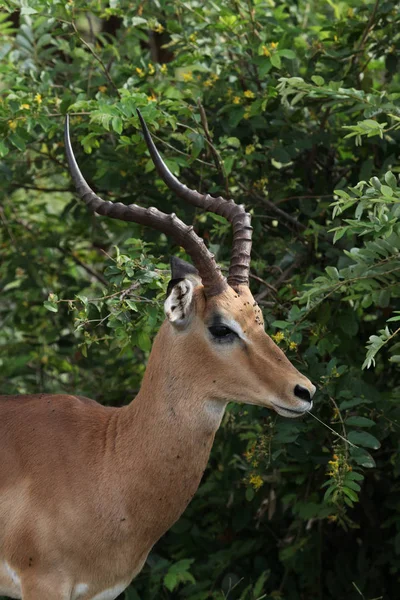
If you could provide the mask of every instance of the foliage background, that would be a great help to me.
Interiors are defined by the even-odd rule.
[[[314,412],[332,431],[310,416],[302,421],[287,421],[256,407],[231,406],[220,429],[202,485],[186,513],[155,547],[144,570],[125,594],[126,599],[180,598],[201,599],[397,598],[400,562],[398,319],[400,257],[398,161],[400,111],[399,44],[400,19],[397,2],[375,0],[282,2],[278,0],[156,1],[11,0],[0,3],[0,346],[1,393],[76,392],[115,406],[129,401],[138,390],[151,340],[162,318],[161,304],[167,279],[168,255],[182,252],[154,231],[92,216],[77,200],[67,173],[62,137],[64,114],[71,113],[73,142],[83,173],[103,197],[177,212],[203,235],[224,265],[229,258],[230,230],[222,219],[179,204],[155,175],[138,128],[135,110],[139,106],[172,170],[197,190],[226,193],[252,210],[254,229],[252,288],[264,311],[267,327],[301,371],[319,386]]]

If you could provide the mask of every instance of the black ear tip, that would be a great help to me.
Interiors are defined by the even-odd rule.
[[[170,257],[171,277],[173,279],[182,279],[191,274],[199,276],[198,270],[191,264],[184,260],[174,256]]]

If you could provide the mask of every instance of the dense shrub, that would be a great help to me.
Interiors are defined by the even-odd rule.
[[[3,2],[0,17],[0,289],[0,392],[64,391],[84,394],[113,405],[126,403],[138,390],[151,340],[159,324],[169,253],[182,253],[156,232],[93,216],[76,199],[67,172],[62,137],[64,114],[70,112],[74,144],[83,172],[102,197],[174,211],[197,227],[224,265],[229,257],[230,229],[222,218],[198,213],[176,201],[156,176],[139,131],[135,109],[139,106],[171,168],[185,183],[202,190],[232,196],[252,210],[254,229],[252,288],[264,311],[267,328],[295,364],[319,386],[313,417],[291,422],[256,407],[230,406],[219,434],[201,488],[184,515],[154,549],[144,570],[126,594],[129,599],[177,598],[204,599],[394,598],[398,596],[400,560],[399,475],[399,387],[400,203],[398,148],[400,136],[399,15],[397,2],[358,0],[351,2],[239,0],[167,2],[12,0]]]

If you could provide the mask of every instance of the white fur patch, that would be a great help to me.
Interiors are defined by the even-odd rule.
[[[71,599],[72,600],[78,600],[82,597],[86,595],[89,589],[89,588],[88,584],[82,583],[78,583],[74,588],[72,592]]]
[[[128,584],[126,583],[122,583],[124,584],[119,584],[100,593],[93,597],[91,600],[115,600],[126,588]]]
[[[10,595],[15,598],[21,598],[22,591],[21,588],[21,582],[19,577],[15,570],[11,568],[9,564],[5,560],[0,566],[0,577],[2,584],[4,580],[6,588],[0,587],[0,594]]]
[[[120,583],[99,593],[94,596],[90,597],[90,600],[115,600],[126,588],[130,584],[124,583]],[[71,600],[79,600],[82,598],[87,596],[89,589],[89,585],[85,583],[78,583],[74,588],[72,593]]]
[[[170,322],[177,324],[182,324],[187,318],[190,312],[190,307],[192,302],[194,285],[189,279],[185,279],[175,284],[168,297],[165,301],[164,306],[165,313]]]

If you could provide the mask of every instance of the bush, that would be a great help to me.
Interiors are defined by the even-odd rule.
[[[350,3],[261,0],[233,0],[142,3],[24,0],[4,3],[0,13],[0,207],[1,229],[0,379],[3,393],[73,391],[116,406],[137,393],[152,338],[160,322],[169,252],[181,253],[158,233],[91,215],[77,200],[66,167],[62,137],[64,114],[71,114],[73,142],[83,173],[103,197],[177,212],[204,236],[222,264],[228,261],[231,231],[223,219],[180,205],[156,176],[139,131],[136,108],[140,108],[173,172],[193,188],[234,197],[252,210],[254,230],[252,289],[264,311],[267,328],[296,365],[319,386],[313,418],[288,422],[261,408],[230,406],[220,430],[201,487],[183,517],[156,546],[144,571],[125,595],[130,599],[176,598],[211,599],[394,598],[399,586],[400,552],[398,419],[400,347],[399,342],[400,248],[398,164],[400,78],[398,68],[400,20],[397,3],[362,0]]]

